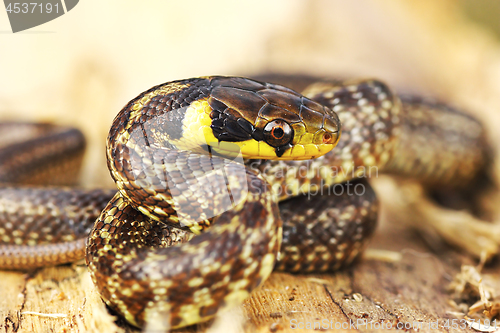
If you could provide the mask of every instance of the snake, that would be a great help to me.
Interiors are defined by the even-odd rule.
[[[312,81],[301,93],[283,85],[241,77],[210,76],[167,82],[145,91],[127,103],[114,119],[107,140],[107,164],[118,190],[91,190],[72,187],[86,144],[80,130],[51,124],[7,123],[0,125],[0,268],[22,270],[71,262],[85,257],[93,281],[105,303],[134,326],[177,328],[205,321],[242,302],[276,270],[298,273],[331,272],[350,264],[359,257],[375,229],[379,205],[368,179],[383,173],[412,178],[430,186],[457,188],[470,184],[489,159],[485,132],[481,123],[470,115],[437,101],[412,95],[398,95],[379,79]]]

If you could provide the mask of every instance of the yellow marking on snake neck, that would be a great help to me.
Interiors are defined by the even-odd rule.
[[[176,140],[170,139],[169,142],[174,145],[180,150],[187,150],[199,153],[203,151],[200,146],[208,144],[212,142],[217,142],[210,127],[212,121],[210,117],[211,109],[207,101],[207,98],[195,101],[189,105],[185,111],[184,118],[182,124],[182,137]]]

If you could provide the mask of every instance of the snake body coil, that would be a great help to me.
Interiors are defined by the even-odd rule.
[[[206,77],[166,83],[152,88],[129,102],[115,118],[107,142],[108,166],[119,191],[115,194],[103,191],[93,192],[94,199],[88,201],[86,219],[76,223],[72,199],[65,205],[67,218],[81,227],[79,232],[61,230],[63,235],[55,238],[48,233],[49,229],[66,224],[65,220],[45,222],[45,230],[33,216],[16,232],[11,222],[2,222],[0,236],[7,245],[0,245],[0,266],[8,269],[39,266],[74,260],[86,245],[82,240],[98,210],[111,198],[93,226],[86,248],[86,258],[93,280],[106,303],[137,327],[147,324],[175,328],[207,320],[223,309],[240,303],[269,276],[274,268],[295,272],[330,271],[352,262],[363,249],[375,226],[377,215],[377,199],[365,178],[387,172],[413,177],[434,185],[451,185],[470,182],[486,161],[486,145],[481,125],[476,120],[443,105],[410,98],[400,100],[380,81],[324,82],[311,85],[302,95],[283,86],[235,77]],[[8,188],[3,200],[5,220],[16,218],[28,208],[13,210],[14,202],[22,202],[28,193]],[[55,198],[57,193],[38,192],[26,200],[30,202],[39,197]],[[76,191],[66,190],[60,197],[69,197]],[[446,159],[437,158],[444,150],[448,151]],[[46,252],[36,253],[42,246]]]

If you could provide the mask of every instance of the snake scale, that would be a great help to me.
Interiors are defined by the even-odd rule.
[[[175,81],[153,87],[130,101],[114,119],[107,141],[108,166],[119,191],[89,190],[41,186],[49,183],[57,185],[72,183],[64,174],[75,175],[85,146],[83,136],[77,130],[49,125],[10,123],[0,127],[0,181],[5,184],[0,191],[0,266],[4,269],[26,269],[69,262],[85,256],[92,278],[104,301],[134,326],[147,324],[175,328],[207,320],[223,309],[239,304],[276,269],[294,272],[317,272],[332,271],[352,262],[362,251],[376,224],[378,205],[376,197],[367,180],[383,172],[415,178],[429,185],[453,187],[470,183],[488,159],[484,130],[477,120],[446,105],[412,96],[397,96],[382,82],[375,80],[315,82],[300,94],[284,86],[237,77],[214,76]]]

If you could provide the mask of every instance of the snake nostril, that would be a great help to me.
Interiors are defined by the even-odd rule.
[[[328,144],[332,143],[333,139],[333,136],[329,133],[325,133],[323,136],[323,142],[324,144]]]

